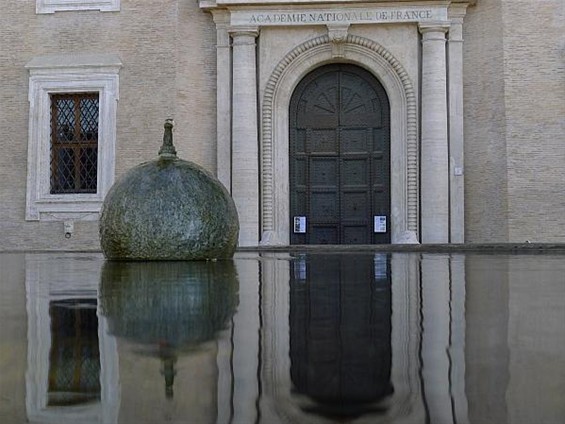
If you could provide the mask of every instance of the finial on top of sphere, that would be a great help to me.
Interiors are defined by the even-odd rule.
[[[174,159],[177,158],[176,150],[173,144],[173,140],[172,129],[174,125],[173,119],[165,119],[164,130],[163,143],[159,151],[160,158]]]

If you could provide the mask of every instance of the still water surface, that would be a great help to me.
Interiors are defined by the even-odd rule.
[[[565,423],[565,255],[521,255],[433,254],[356,252],[345,254],[269,254],[239,253],[232,262],[107,263],[99,254],[0,254],[0,423],[190,423],[275,423],[497,423]]]

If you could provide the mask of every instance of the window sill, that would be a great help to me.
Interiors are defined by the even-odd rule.
[[[36,14],[50,14],[63,11],[82,11],[97,10],[101,12],[111,12],[120,11],[120,0],[71,0],[73,1],[65,0],[37,0],[36,7]]]

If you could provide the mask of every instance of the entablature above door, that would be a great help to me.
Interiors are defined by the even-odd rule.
[[[476,4],[478,0],[416,0],[418,1],[410,0],[371,0],[367,1],[357,0],[200,0],[200,5],[202,8],[207,7],[234,6],[242,6],[251,5],[255,6],[260,5],[311,5],[332,4],[336,5],[343,4],[363,4],[388,3],[392,4],[397,3],[412,3],[416,4],[433,3],[437,4],[464,3],[471,5]]]
[[[311,25],[336,25],[402,23],[435,24],[448,24],[451,19],[460,13],[454,11],[464,11],[467,6],[474,4],[476,0],[408,0],[393,1],[325,0],[246,0],[200,0],[200,7],[215,14],[220,13],[225,14],[224,22],[228,25],[234,27],[298,26]]]

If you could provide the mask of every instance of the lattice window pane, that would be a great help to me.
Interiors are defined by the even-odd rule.
[[[75,163],[74,158],[74,150],[70,148],[60,148],[56,150],[56,174],[54,174],[55,180],[60,191],[57,192],[72,192],[74,188]]]
[[[71,93],[67,94],[51,94],[51,194],[76,193],[97,193],[97,175],[99,98],[98,93]]]
[[[84,190],[88,190],[96,193],[97,181],[97,175],[96,171],[97,167],[97,148],[85,148],[81,150],[80,163],[81,163],[80,174],[81,185]]]
[[[81,99],[79,104],[80,118],[81,141],[89,141],[96,140],[98,135],[98,97],[92,98]]]

